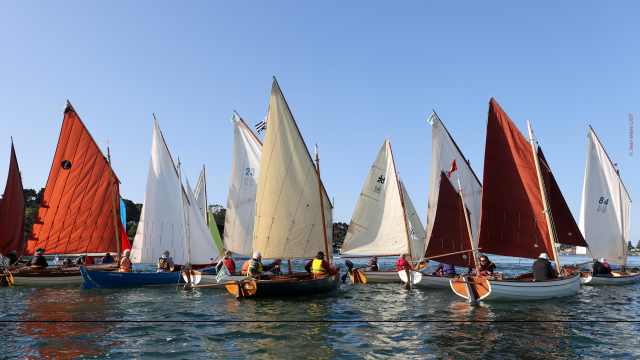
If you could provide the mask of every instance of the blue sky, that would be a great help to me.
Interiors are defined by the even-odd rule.
[[[179,155],[190,183],[194,184],[203,163],[207,166],[209,203],[226,205],[233,146],[232,110],[236,110],[252,126],[267,114],[272,75],[277,77],[307,144],[319,143],[323,181],[330,196],[335,198],[335,220],[349,222],[368,172],[386,136],[390,137],[397,167],[424,223],[426,218],[432,131],[426,120],[434,108],[481,178],[485,143],[485,121],[490,93],[524,132],[529,119],[576,219],[580,209],[589,123],[593,126],[613,162],[617,163],[632,200],[640,201],[639,155],[629,156],[629,113],[640,118],[638,2],[393,2],[288,2],[284,1],[190,2],[137,1],[133,2],[14,2],[0,1],[0,189],[4,188],[12,134],[25,187],[38,189],[46,185],[62,121],[61,109],[68,98],[104,151],[110,139],[114,168],[122,182],[122,197],[141,203],[144,197],[155,113],[173,156]],[[631,242],[640,240],[640,207],[632,205]]]

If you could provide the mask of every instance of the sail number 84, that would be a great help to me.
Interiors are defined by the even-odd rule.
[[[610,199],[606,199],[605,201],[604,197],[600,197],[599,202],[598,200],[599,205],[597,209],[597,213],[598,212],[606,213],[606,208],[608,204],[609,200]]]

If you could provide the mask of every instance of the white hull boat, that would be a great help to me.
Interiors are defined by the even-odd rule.
[[[600,276],[593,276],[588,273],[581,273],[580,282],[585,285],[626,285],[631,284],[637,281],[640,277],[640,271],[636,270],[632,272],[628,272],[623,275],[620,271],[612,271],[612,277]]]
[[[389,283],[400,282],[401,280],[396,270],[389,270],[385,271],[364,271],[367,281],[367,283]]]

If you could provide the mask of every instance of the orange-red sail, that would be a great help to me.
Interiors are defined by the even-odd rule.
[[[530,144],[494,99],[490,100],[487,121],[487,129],[482,194],[479,245],[482,252],[492,254],[536,259],[542,253],[547,253],[553,260],[553,253],[548,231],[533,152]]]
[[[114,225],[113,206],[110,184],[110,169],[106,158],[69,102],[63,111],[64,117],[61,133],[49,177],[34,226],[28,240],[25,254],[32,255],[37,248],[44,248],[48,254],[77,254],[107,252],[116,252],[116,229]],[[116,198],[119,198],[119,181],[113,173],[113,185]],[[119,202],[116,206],[116,211],[119,215]]]
[[[560,244],[588,247],[588,246],[564,198],[545,158],[540,146],[538,146],[538,154],[541,172],[543,177],[547,193],[553,221],[556,232],[556,242]]]
[[[26,208],[22,182],[14,147],[12,141],[10,163],[7,181],[0,207],[0,254],[7,256],[13,250],[18,251],[18,257],[22,256],[24,241],[25,209]]]
[[[470,240],[463,208],[462,199],[444,172],[441,173],[438,202],[432,233],[426,250],[425,257],[428,258],[472,249],[472,245]],[[435,258],[432,260],[452,265],[464,267],[476,267],[472,252],[467,252]]]

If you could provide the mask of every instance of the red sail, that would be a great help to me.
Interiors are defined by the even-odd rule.
[[[548,197],[553,223],[555,227],[557,237],[556,242],[560,244],[588,247],[588,246],[564,198],[543,154],[541,147],[538,146],[538,154],[541,172],[542,173]]]
[[[553,252],[551,246],[534,159],[534,154],[529,143],[494,99],[490,100],[487,121],[487,129],[481,206],[479,246],[483,253],[536,259],[542,253],[547,253],[553,260]]]
[[[7,256],[11,251],[16,250],[18,253],[18,257],[22,256],[24,244],[25,210],[26,205],[23,190],[22,182],[13,144],[12,142],[10,163],[7,181],[0,207],[0,254]]]
[[[445,173],[441,172],[438,203],[433,228],[426,252],[425,257],[427,258],[472,249],[472,245],[469,236],[461,198],[449,179]],[[471,251],[447,256],[439,257],[433,260],[440,262],[456,266],[467,267],[476,267]]]
[[[45,248],[47,254],[76,254],[110,252],[116,253],[116,229],[114,225],[113,204],[109,178],[110,174],[109,164],[71,104],[67,103],[64,112],[64,118],[61,132],[53,163],[33,229],[29,237],[25,253],[31,256],[37,248]],[[119,180],[113,173],[114,197],[119,199]],[[119,201],[115,208],[119,214]]]

